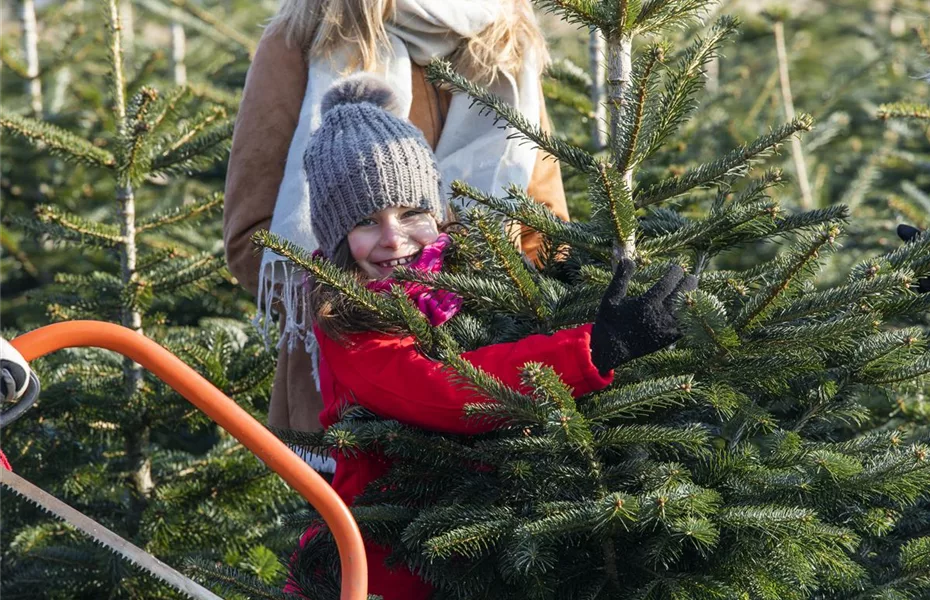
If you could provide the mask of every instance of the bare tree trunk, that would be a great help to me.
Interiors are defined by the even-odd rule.
[[[34,0],[20,0],[19,9],[19,15],[22,32],[23,54],[26,64],[27,80],[25,86],[25,92],[30,101],[30,105],[33,115],[38,118],[42,116],[43,110],[41,81],[39,77],[38,34]]]
[[[131,62],[135,45],[134,40],[134,8],[131,0],[120,0],[119,8],[118,12],[121,25],[121,49],[127,62]]]
[[[186,56],[186,37],[185,32],[181,23],[174,20],[171,24],[172,52],[172,59],[174,79],[174,83],[179,86],[187,85]]]
[[[615,40],[608,40],[607,65],[607,80],[608,104],[610,112],[610,136],[613,141],[619,139],[618,127],[627,107],[623,104],[623,99],[631,83],[632,63],[632,38],[627,35]],[[634,259],[636,243],[635,231],[629,231],[625,240],[620,240],[618,245],[614,250],[614,259],[617,263],[622,258]],[[623,172],[622,178],[628,189],[632,191],[633,170],[630,166]]]
[[[715,94],[719,91],[720,69],[720,60],[718,55],[714,54],[707,64],[706,75],[706,88],[709,93]]]
[[[72,79],[72,73],[70,67],[63,67],[55,74],[48,111],[50,115],[54,115],[60,113],[64,105],[66,93]]]
[[[795,112],[790,84],[788,61],[785,42],[784,27],[783,22],[779,20],[774,23],[774,29],[779,67],[779,76],[784,108],[787,120],[794,120]],[[801,193],[801,208],[809,211],[813,205],[813,199],[802,148],[798,137],[794,136],[791,139],[792,156]]]
[[[148,447],[151,429],[144,414],[140,414],[138,420],[126,431],[125,446],[129,479],[133,489],[131,514],[126,515],[130,531],[140,519],[154,486],[151,474],[151,460]],[[121,276],[122,285],[128,288],[138,281],[134,191],[126,166],[122,164],[118,168],[116,196],[119,207],[122,244],[120,248]],[[117,8],[116,0],[109,0],[109,14],[112,30],[110,46],[113,68],[113,98],[115,115],[120,139],[127,139],[127,113],[122,55],[122,34],[125,30],[120,25],[121,10]],[[127,357],[123,364],[123,380],[126,397],[130,399],[137,397],[143,386],[142,367]],[[142,315],[136,306],[129,306],[120,311],[122,325],[142,334]],[[123,1],[121,8],[129,3]]]
[[[605,130],[607,111],[605,95],[605,88],[606,68],[605,64],[606,52],[606,43],[601,33],[596,29],[591,29],[589,43],[589,59],[592,82],[590,94],[593,109],[592,138],[595,149],[599,151],[605,148],[607,144],[607,139]]]

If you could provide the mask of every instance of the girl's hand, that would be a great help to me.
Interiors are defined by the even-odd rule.
[[[897,233],[900,239],[905,242],[908,242],[920,235],[922,231],[910,225],[904,224],[900,224],[897,228]],[[925,293],[930,292],[930,278],[923,278],[918,280],[918,293]]]
[[[684,276],[683,269],[673,265],[652,288],[639,297],[626,297],[629,282],[635,269],[635,264],[630,259],[622,259],[602,300],[591,332],[591,350],[592,362],[602,375],[624,363],[659,350],[678,340],[681,336],[675,312],[674,302],[677,295],[697,288],[697,278],[692,275]]]

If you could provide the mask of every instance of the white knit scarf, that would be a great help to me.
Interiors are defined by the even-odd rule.
[[[409,114],[412,97],[411,82],[411,61],[423,66],[436,57],[449,57],[465,39],[474,36],[498,18],[506,3],[499,0],[397,0],[395,19],[386,26],[390,45],[379,49],[380,65],[379,71],[394,88],[404,108],[403,114]],[[493,115],[481,115],[468,96],[456,93],[452,98],[436,151],[446,196],[452,180],[463,180],[485,192],[499,195],[511,183],[525,187],[529,183],[536,157],[536,149],[521,139],[508,139],[514,131],[495,126]],[[351,48],[345,48],[333,53],[331,60],[310,60],[307,86],[298,122],[291,144],[269,231],[310,251],[318,247],[311,228],[309,190],[302,159],[310,135],[320,124],[320,101],[332,83],[358,69],[350,66]],[[316,352],[314,335],[309,331],[310,324],[301,302],[303,274],[285,259],[265,249],[261,263],[258,299],[259,312],[253,321],[267,339],[272,325],[271,313],[272,301],[282,302],[285,320],[281,340],[291,351],[300,340],[311,355]],[[536,57],[527,56],[520,73],[499,76],[489,90],[518,109],[530,123],[539,124],[541,104]]]

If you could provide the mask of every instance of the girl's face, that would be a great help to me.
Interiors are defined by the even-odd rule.
[[[372,214],[358,223],[349,233],[347,237],[351,255],[363,273],[371,279],[383,279],[389,277],[394,268],[411,263],[417,258],[423,247],[436,241],[439,234],[437,223],[431,214],[421,209],[405,207],[391,207]]]

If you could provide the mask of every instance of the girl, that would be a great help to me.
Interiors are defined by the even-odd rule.
[[[250,237],[257,229],[268,229],[313,251],[316,246],[310,223],[308,188],[300,161],[310,133],[320,122],[320,98],[335,79],[354,70],[381,72],[402,97],[403,112],[434,147],[445,182],[460,178],[485,192],[497,194],[511,182],[527,188],[530,195],[567,221],[568,216],[558,163],[530,146],[507,139],[508,132],[497,128],[490,117],[470,109],[470,100],[433,87],[425,79],[423,66],[435,57],[446,57],[461,71],[518,107],[529,121],[549,127],[538,76],[547,59],[546,47],[528,0],[470,0],[461,3],[444,0],[284,0],[260,42],[245,83],[230,154],[224,205],[224,243],[229,270],[257,299],[258,306],[267,311],[256,318],[263,328],[269,327],[272,306],[281,313],[282,340],[269,413],[269,425],[307,431],[317,429],[321,400],[312,380],[309,356],[298,340],[307,340],[303,311],[298,309],[299,273],[270,253],[256,255]],[[538,245],[538,235],[525,234],[522,241],[524,251],[532,258]]]
[[[397,99],[385,83],[372,75],[359,75],[338,82],[322,100],[322,124],[311,137],[303,159],[309,181],[313,230],[323,255],[378,290],[390,289],[390,274],[398,266],[435,272],[442,268],[442,253],[451,241],[438,225],[446,220],[440,173],[435,157],[420,131],[402,118]],[[464,420],[463,406],[482,398],[452,382],[442,365],[420,354],[412,337],[399,337],[365,329],[365,323],[353,322],[353,311],[337,292],[320,284],[311,288],[309,302],[320,351],[319,371],[324,408],[320,417],[323,428],[336,422],[348,403],[357,403],[383,417],[430,430],[455,434],[478,433],[489,430],[487,424]],[[667,346],[679,337],[672,302],[677,293],[694,289],[697,281],[674,266],[652,289],[638,299],[624,297],[634,264],[625,260],[610,285],[593,324],[477,349],[461,356],[514,388],[520,389],[519,371],[528,362],[541,362],[554,368],[576,397],[603,388],[612,381],[612,370],[619,364]],[[370,593],[382,595],[385,600],[413,600],[428,598],[432,588],[404,567],[390,570],[383,564],[390,550],[367,542]],[[368,484],[386,472],[388,466],[383,457],[362,454],[339,457],[333,487],[349,506]],[[427,290],[421,285],[406,285],[407,293],[435,327],[452,317],[461,305],[458,297],[440,290]],[[299,592],[294,580],[287,589]],[[307,530],[303,542],[316,530]]]

